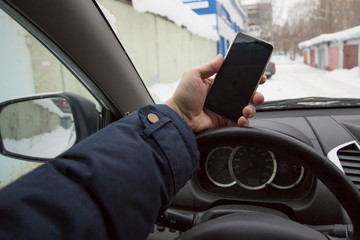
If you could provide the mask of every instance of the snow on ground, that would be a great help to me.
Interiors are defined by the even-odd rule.
[[[74,144],[76,139],[76,133],[73,124],[69,129],[65,129],[59,126],[54,131],[34,136],[30,138],[18,140],[8,139],[4,139],[4,146],[8,151],[25,155],[37,157],[51,158],[55,157],[66,150],[70,148]]]
[[[171,83],[161,84],[162,83],[157,83],[153,85],[149,88],[149,91],[153,98],[156,103],[162,103],[169,99],[172,96],[176,89],[180,81],[180,79],[176,81]]]
[[[306,97],[331,97],[354,98],[360,98],[360,68],[358,67],[349,70],[347,69],[339,69],[331,72],[311,67],[302,63],[301,60],[291,61],[283,57],[276,57],[276,56],[271,59],[276,63],[276,74],[272,76],[272,78],[267,80],[266,84],[259,86],[258,91],[264,94],[266,101]],[[156,84],[148,89],[157,103],[163,102],[170,98],[174,92],[179,81],[173,83],[163,84]]]
[[[289,62],[285,63],[277,63],[276,66],[277,73],[262,86],[259,86],[258,90],[264,94],[266,101],[285,99],[307,97],[330,97],[353,98],[360,98],[360,68],[358,67],[350,70],[344,69],[335,70],[331,72],[311,67],[300,62]]]

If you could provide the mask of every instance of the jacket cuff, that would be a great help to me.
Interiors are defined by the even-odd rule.
[[[149,105],[138,110],[138,115],[145,128],[142,133],[143,138],[152,137],[160,146],[160,147],[166,156],[173,175],[175,193],[179,190],[199,167],[199,154],[195,137],[188,125],[179,114],[166,105]]]

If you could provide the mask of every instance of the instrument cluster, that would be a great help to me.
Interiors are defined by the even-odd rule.
[[[207,180],[217,187],[222,188],[229,188],[237,185],[241,188],[247,190],[255,191],[271,187],[275,189],[285,190],[294,188],[301,183],[305,174],[304,168],[287,159],[278,158],[275,153],[269,150],[253,146],[237,146],[233,147],[227,146],[222,146],[220,147],[216,147],[207,152],[204,164],[205,173]]]

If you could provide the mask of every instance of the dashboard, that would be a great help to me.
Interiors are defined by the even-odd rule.
[[[180,191],[175,198],[171,207],[175,209],[186,209],[190,211],[205,211],[214,207],[228,205],[235,205],[270,208],[284,213],[292,219],[305,224],[314,225],[339,224],[348,222],[348,217],[334,196],[314,174],[312,170],[301,165],[300,157],[287,151],[286,147],[281,147],[274,148],[263,143],[261,139],[253,140],[244,139],[240,142],[236,139],[226,138],[226,142],[216,139],[198,143],[198,147],[200,154],[200,169]],[[359,108],[339,108],[337,109],[313,109],[299,110],[265,111],[258,112],[255,118],[251,120],[250,124],[252,128],[280,133],[303,142],[319,153],[325,156],[351,179],[352,178],[344,167],[344,163],[339,157],[338,150],[351,144],[355,146],[355,159],[360,165],[360,113]],[[360,175],[356,175],[353,179],[358,179]]]

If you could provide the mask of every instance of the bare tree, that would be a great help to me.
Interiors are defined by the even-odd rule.
[[[304,41],[325,33],[331,33],[347,29],[355,26],[360,25],[360,0],[319,0],[315,1],[311,0],[306,0],[295,3],[289,11],[288,16],[289,16],[285,24],[281,26],[278,25],[273,27],[272,40],[274,42],[276,49],[290,54],[291,57],[300,52],[297,46],[299,42]]]

